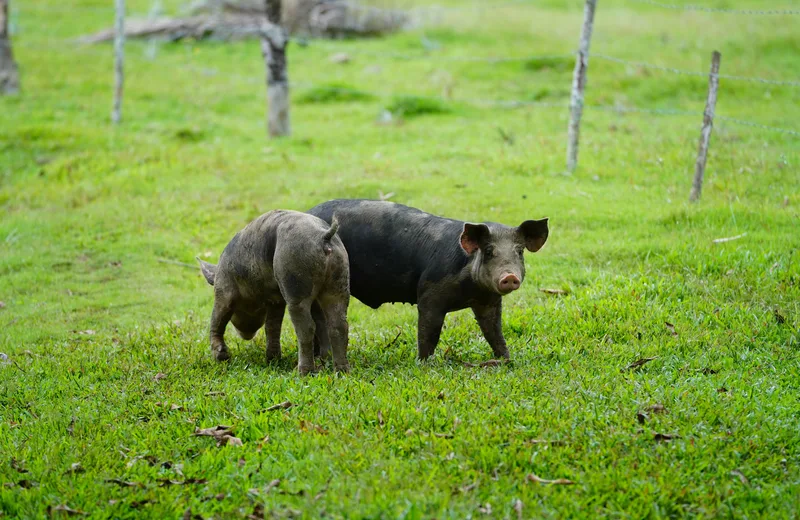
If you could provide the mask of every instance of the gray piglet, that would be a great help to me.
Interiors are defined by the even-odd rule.
[[[350,297],[348,255],[337,233],[339,223],[334,219],[330,225],[314,216],[294,211],[274,210],[260,216],[235,235],[223,251],[217,266],[200,260],[201,272],[214,290],[215,298],[209,333],[212,354],[219,361],[230,359],[230,353],[224,341],[224,333],[229,320],[243,339],[251,340],[263,325],[267,338],[266,356],[270,361],[281,357],[280,334],[283,317],[287,306],[298,340],[298,369],[301,374],[314,372],[314,351],[315,321],[311,313],[312,304],[317,304],[323,313],[337,371],[349,371],[347,358],[348,334],[347,311]]]

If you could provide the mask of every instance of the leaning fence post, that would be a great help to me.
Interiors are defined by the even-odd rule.
[[[699,200],[701,193],[707,159],[707,154],[712,130],[719,83],[719,72],[721,55],[718,51],[714,51],[712,55],[712,60],[711,69],[709,77],[709,84],[706,107],[704,113],[703,123],[695,168],[695,173],[690,197],[690,201],[694,202]]]
[[[590,45],[595,9],[597,0],[585,0],[584,21],[582,29],[579,49],[577,53],[573,79],[570,103],[570,118],[568,130],[567,169],[571,174],[577,166],[580,126],[582,114]]]
[[[125,6],[125,0],[116,0],[115,26],[114,43],[114,93],[112,113],[111,118],[113,124],[120,124],[124,81],[124,49],[125,35],[124,28]]]
[[[271,137],[285,136],[290,134],[289,102],[289,89],[286,58],[286,46],[288,42],[288,34],[286,30],[281,24],[281,0],[265,0],[267,23],[262,32],[261,46],[266,68],[268,112],[268,132]]]

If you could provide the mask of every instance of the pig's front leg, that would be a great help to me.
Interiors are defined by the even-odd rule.
[[[232,303],[219,291],[215,296],[215,300],[209,327],[209,335],[211,350],[212,354],[217,361],[224,361],[230,359],[230,353],[224,341],[224,334],[227,326],[233,315]]]
[[[418,357],[423,360],[431,356],[434,352],[439,340],[446,313],[438,306],[420,300],[418,307]]]
[[[495,357],[500,358],[509,359],[509,352],[502,331],[502,299],[498,297],[496,301],[485,305],[476,305],[472,307],[474,314],[483,334],[493,351]]]
[[[268,361],[277,360],[281,359],[281,349],[280,340],[282,324],[286,305],[283,301],[279,303],[272,303],[267,305],[265,324],[265,334],[267,339],[266,350],[266,357]]]

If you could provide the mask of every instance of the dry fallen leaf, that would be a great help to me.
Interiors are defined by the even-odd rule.
[[[725,387],[721,387],[717,389],[718,394],[719,393],[727,393],[729,390]]]
[[[141,485],[140,483],[129,481],[125,481],[121,479],[117,478],[107,479],[104,481],[107,483],[112,483],[117,485],[121,487],[140,487]]]
[[[539,290],[544,293],[546,294],[555,295],[565,295],[569,294],[568,291],[562,290],[562,289],[540,288]]]
[[[774,309],[773,313],[777,323],[779,324],[783,324],[787,321],[785,317],[778,309]]]
[[[664,322],[665,325],[669,332],[674,336],[678,336],[678,334],[676,331],[675,327],[672,323],[668,322]]]
[[[90,330],[78,331],[72,331],[75,333],[81,335],[92,335],[96,334],[96,331],[89,329]]]
[[[486,503],[484,506],[480,506],[478,507],[478,511],[482,513],[487,515],[491,515],[492,513],[492,508],[490,503]]]
[[[264,506],[261,504],[255,504],[254,508],[252,513],[246,517],[249,520],[265,520]]]
[[[676,434],[668,434],[656,433],[654,436],[654,440],[659,441],[670,441],[674,439],[680,438],[680,436]]]
[[[134,501],[129,504],[130,508],[137,509],[143,506],[155,503],[153,500],[148,499],[144,499],[139,501]]]
[[[463,362],[463,366],[473,368],[478,367],[490,367],[499,366],[508,362],[506,360],[492,359],[477,364],[469,362]]]
[[[746,485],[749,484],[749,481],[741,471],[737,470],[733,470],[729,473],[734,476],[738,477],[741,483]]]
[[[225,435],[218,443],[218,446],[224,443],[231,446],[242,446],[243,444],[242,440],[238,438],[229,435]]]
[[[224,391],[210,391],[205,393],[205,396],[224,396],[226,395]]]
[[[258,443],[256,452],[261,452],[261,449],[262,451],[264,445],[270,442],[270,437],[271,436],[267,435]]]
[[[5,302],[1,301],[0,302],[0,309],[5,308],[6,306]]]
[[[230,426],[219,425],[217,426],[203,429],[197,428],[193,434],[195,436],[207,436],[218,437],[227,433],[231,430]]]
[[[433,436],[440,438],[451,439],[455,436],[454,435],[453,433],[440,433],[435,432],[434,431]]]
[[[513,510],[517,513],[518,520],[521,520],[523,517],[523,504],[521,500],[517,498],[514,502]]]
[[[704,375],[710,375],[717,374],[719,371],[715,369],[709,368],[711,367],[706,367],[701,370],[701,373]]]
[[[652,405],[651,405],[646,408],[649,411],[653,413],[664,413],[664,414],[668,413],[668,411],[664,406],[663,404],[657,403]]]
[[[266,407],[266,411],[272,411],[282,409],[288,409],[294,406],[291,402],[287,400],[281,403],[273,405],[267,408]]]
[[[165,374],[160,372],[156,374],[153,379],[156,381],[159,381],[166,378],[168,376]]]
[[[16,472],[21,473],[26,473],[30,472],[28,470],[23,468],[22,466],[23,462],[18,461],[14,458],[12,456],[10,463],[11,468],[15,470]]]
[[[305,420],[300,420],[300,428],[302,432],[314,431],[318,433],[323,435],[327,435],[328,431],[324,428],[320,426]]]
[[[567,444],[566,441],[560,440],[555,440],[535,439],[531,439],[525,442],[528,444],[532,445],[539,444],[548,444],[554,446],[564,446]]]
[[[48,516],[54,516],[54,513],[62,512],[67,514],[71,516],[80,515],[88,515],[85,512],[74,509],[62,504],[63,505],[48,506],[47,510]]]
[[[80,462],[75,462],[77,463],[72,463],[70,467],[71,468],[66,471],[65,470],[65,474],[76,474],[85,472],[85,470],[82,466]]]
[[[635,370],[652,361],[658,358],[656,356],[648,358],[642,358],[629,365],[623,369],[621,369],[621,373],[627,370]]]
[[[471,491],[477,488],[478,487],[478,483],[477,481],[473,483],[461,487],[457,489],[463,494],[469,493]]]
[[[637,412],[637,420],[639,424],[644,424],[649,417],[646,413],[639,411],[641,412]]]
[[[445,396],[445,394],[443,390],[442,391],[441,390],[437,396],[437,399],[442,400],[444,400]]]
[[[576,484],[572,481],[567,479],[561,478],[553,480],[543,479],[532,473],[531,473],[526,476],[528,481],[535,483],[543,484],[562,485],[573,485]]]
[[[206,484],[208,479],[198,479],[190,478],[182,481],[167,479],[158,479],[157,481],[159,487],[166,487],[174,485],[181,485],[202,484]]]
[[[379,410],[377,413],[377,418],[379,426],[382,427],[384,426],[384,418],[382,412]]]
[[[17,486],[18,486],[24,489],[28,489],[39,486],[37,482],[26,479],[23,479],[17,482]]]

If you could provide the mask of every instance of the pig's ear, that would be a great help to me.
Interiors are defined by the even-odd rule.
[[[478,250],[481,246],[488,238],[490,234],[489,228],[484,224],[477,224],[465,223],[460,239],[460,244],[463,250],[469,255]]]
[[[530,252],[536,252],[543,247],[548,237],[549,232],[548,223],[548,217],[540,220],[529,220],[522,223],[518,228],[519,233],[521,234],[524,240],[525,246]]]

